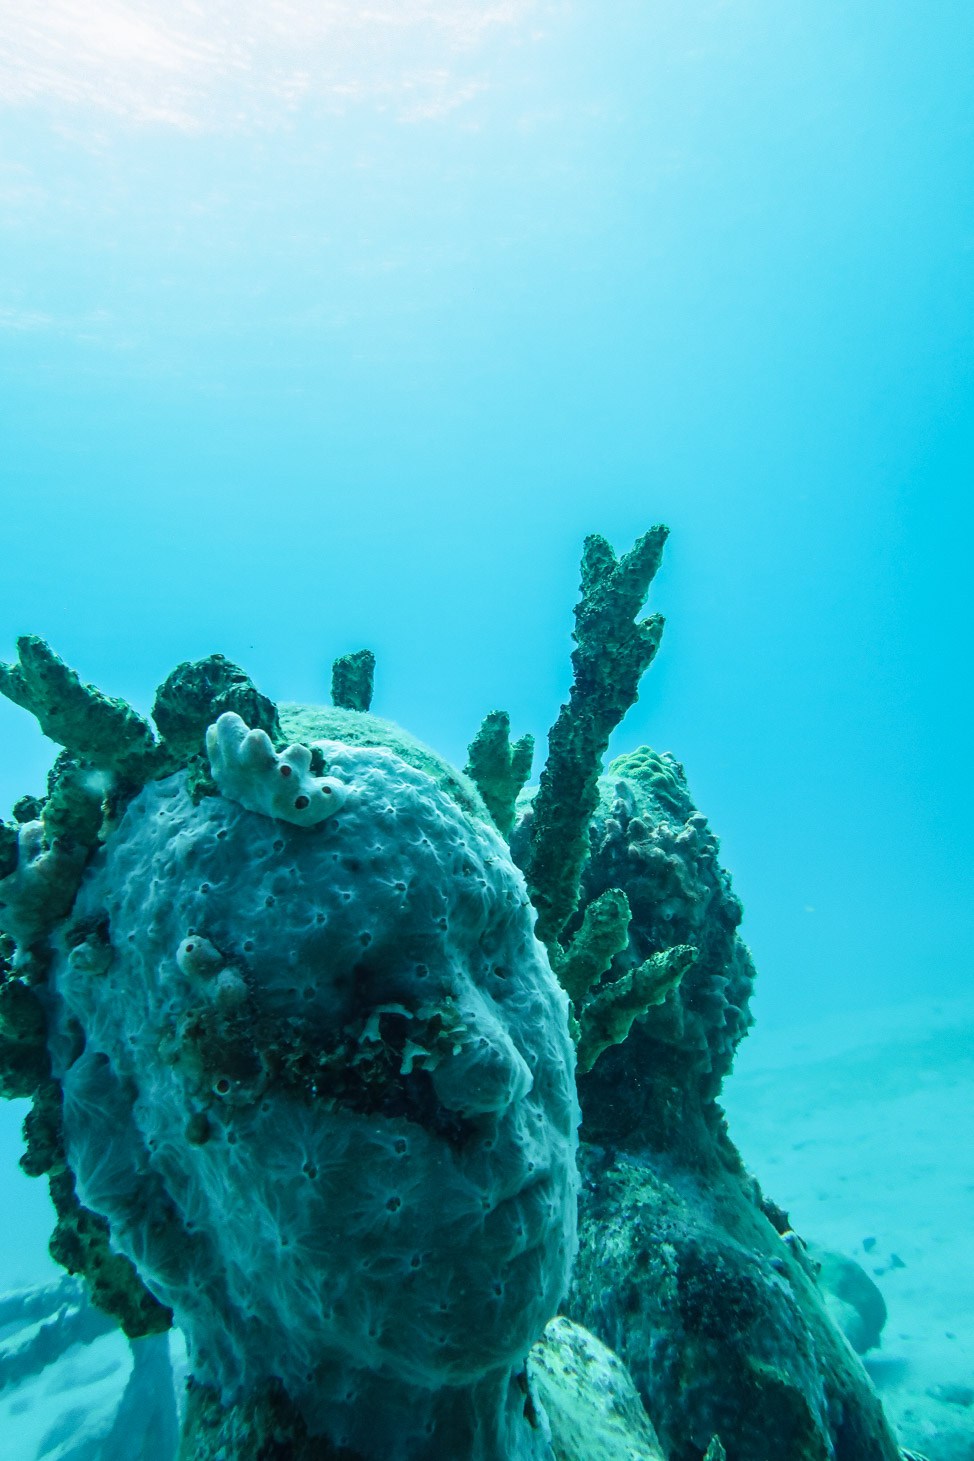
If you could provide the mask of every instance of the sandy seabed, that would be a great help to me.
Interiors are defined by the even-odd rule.
[[[903,1445],[934,1461],[974,1461],[974,1003],[973,997],[863,1012],[797,1030],[754,1030],[745,1042],[723,1096],[732,1135],[768,1196],[787,1210],[797,1233],[858,1260],[878,1285],[888,1306],[882,1345],[864,1358]],[[4,1384],[4,1356],[26,1336],[0,1330],[0,1432],[4,1461],[115,1461],[121,1455],[109,1438],[132,1364],[129,1347],[118,1332],[72,1350],[26,1381]],[[43,1185],[18,1173],[19,1124],[27,1103],[16,1102],[0,1113],[0,1291],[59,1277],[45,1250],[52,1216]]]
[[[863,1012],[797,1030],[753,1030],[743,1046],[723,1097],[732,1136],[767,1194],[789,1213],[794,1229],[804,1237],[856,1259],[880,1287],[889,1315],[880,1346],[864,1359],[902,1444],[935,1461],[974,1461],[974,996]]]

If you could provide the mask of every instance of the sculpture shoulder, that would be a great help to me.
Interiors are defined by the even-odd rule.
[[[664,1461],[663,1453],[633,1381],[621,1360],[589,1331],[562,1316],[550,1321],[541,1340],[532,1348],[528,1366],[532,1389],[542,1404],[550,1426],[553,1461]]]

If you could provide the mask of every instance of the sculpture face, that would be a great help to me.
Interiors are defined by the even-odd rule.
[[[368,1370],[421,1386],[462,1384],[519,1360],[551,1317],[566,1285],[574,1238],[576,1107],[566,1002],[537,940],[522,879],[497,835],[468,818],[432,780],[387,751],[323,744],[328,773],[348,791],[339,813],[312,827],[291,826],[212,795],[194,805],[179,774],[142,791],[85,877],[53,971],[55,1066],[64,1086],[66,1143],[82,1202],[109,1219],[113,1239],[186,1331],[197,1374],[225,1390],[277,1376],[309,1412],[355,1398],[356,1375]]]

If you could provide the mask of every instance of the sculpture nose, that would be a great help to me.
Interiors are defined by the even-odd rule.
[[[533,1076],[529,1067],[498,1018],[483,1000],[464,1001],[461,1012],[464,1029],[461,1047],[432,1071],[432,1081],[438,1097],[444,1106],[466,1116],[499,1113],[525,1096],[533,1085]]]

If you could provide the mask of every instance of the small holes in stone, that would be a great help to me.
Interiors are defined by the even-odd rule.
[[[243,947],[244,952],[252,952],[254,948],[254,944],[252,940],[248,940],[244,942]]]
[[[288,778],[292,775],[292,770],[291,766],[284,762],[279,768],[280,775],[284,778]]]
[[[283,839],[276,839],[273,843],[273,850],[278,853],[284,849],[285,844]]]
[[[398,1196],[392,1196],[387,1200],[386,1205],[387,1210],[391,1212],[396,1212],[402,1207],[402,1199]]]
[[[268,895],[265,900],[265,907],[270,907],[274,906],[276,901],[273,895]]]
[[[302,794],[295,799],[294,806],[296,810],[304,810],[310,804],[310,800],[306,795]]]

